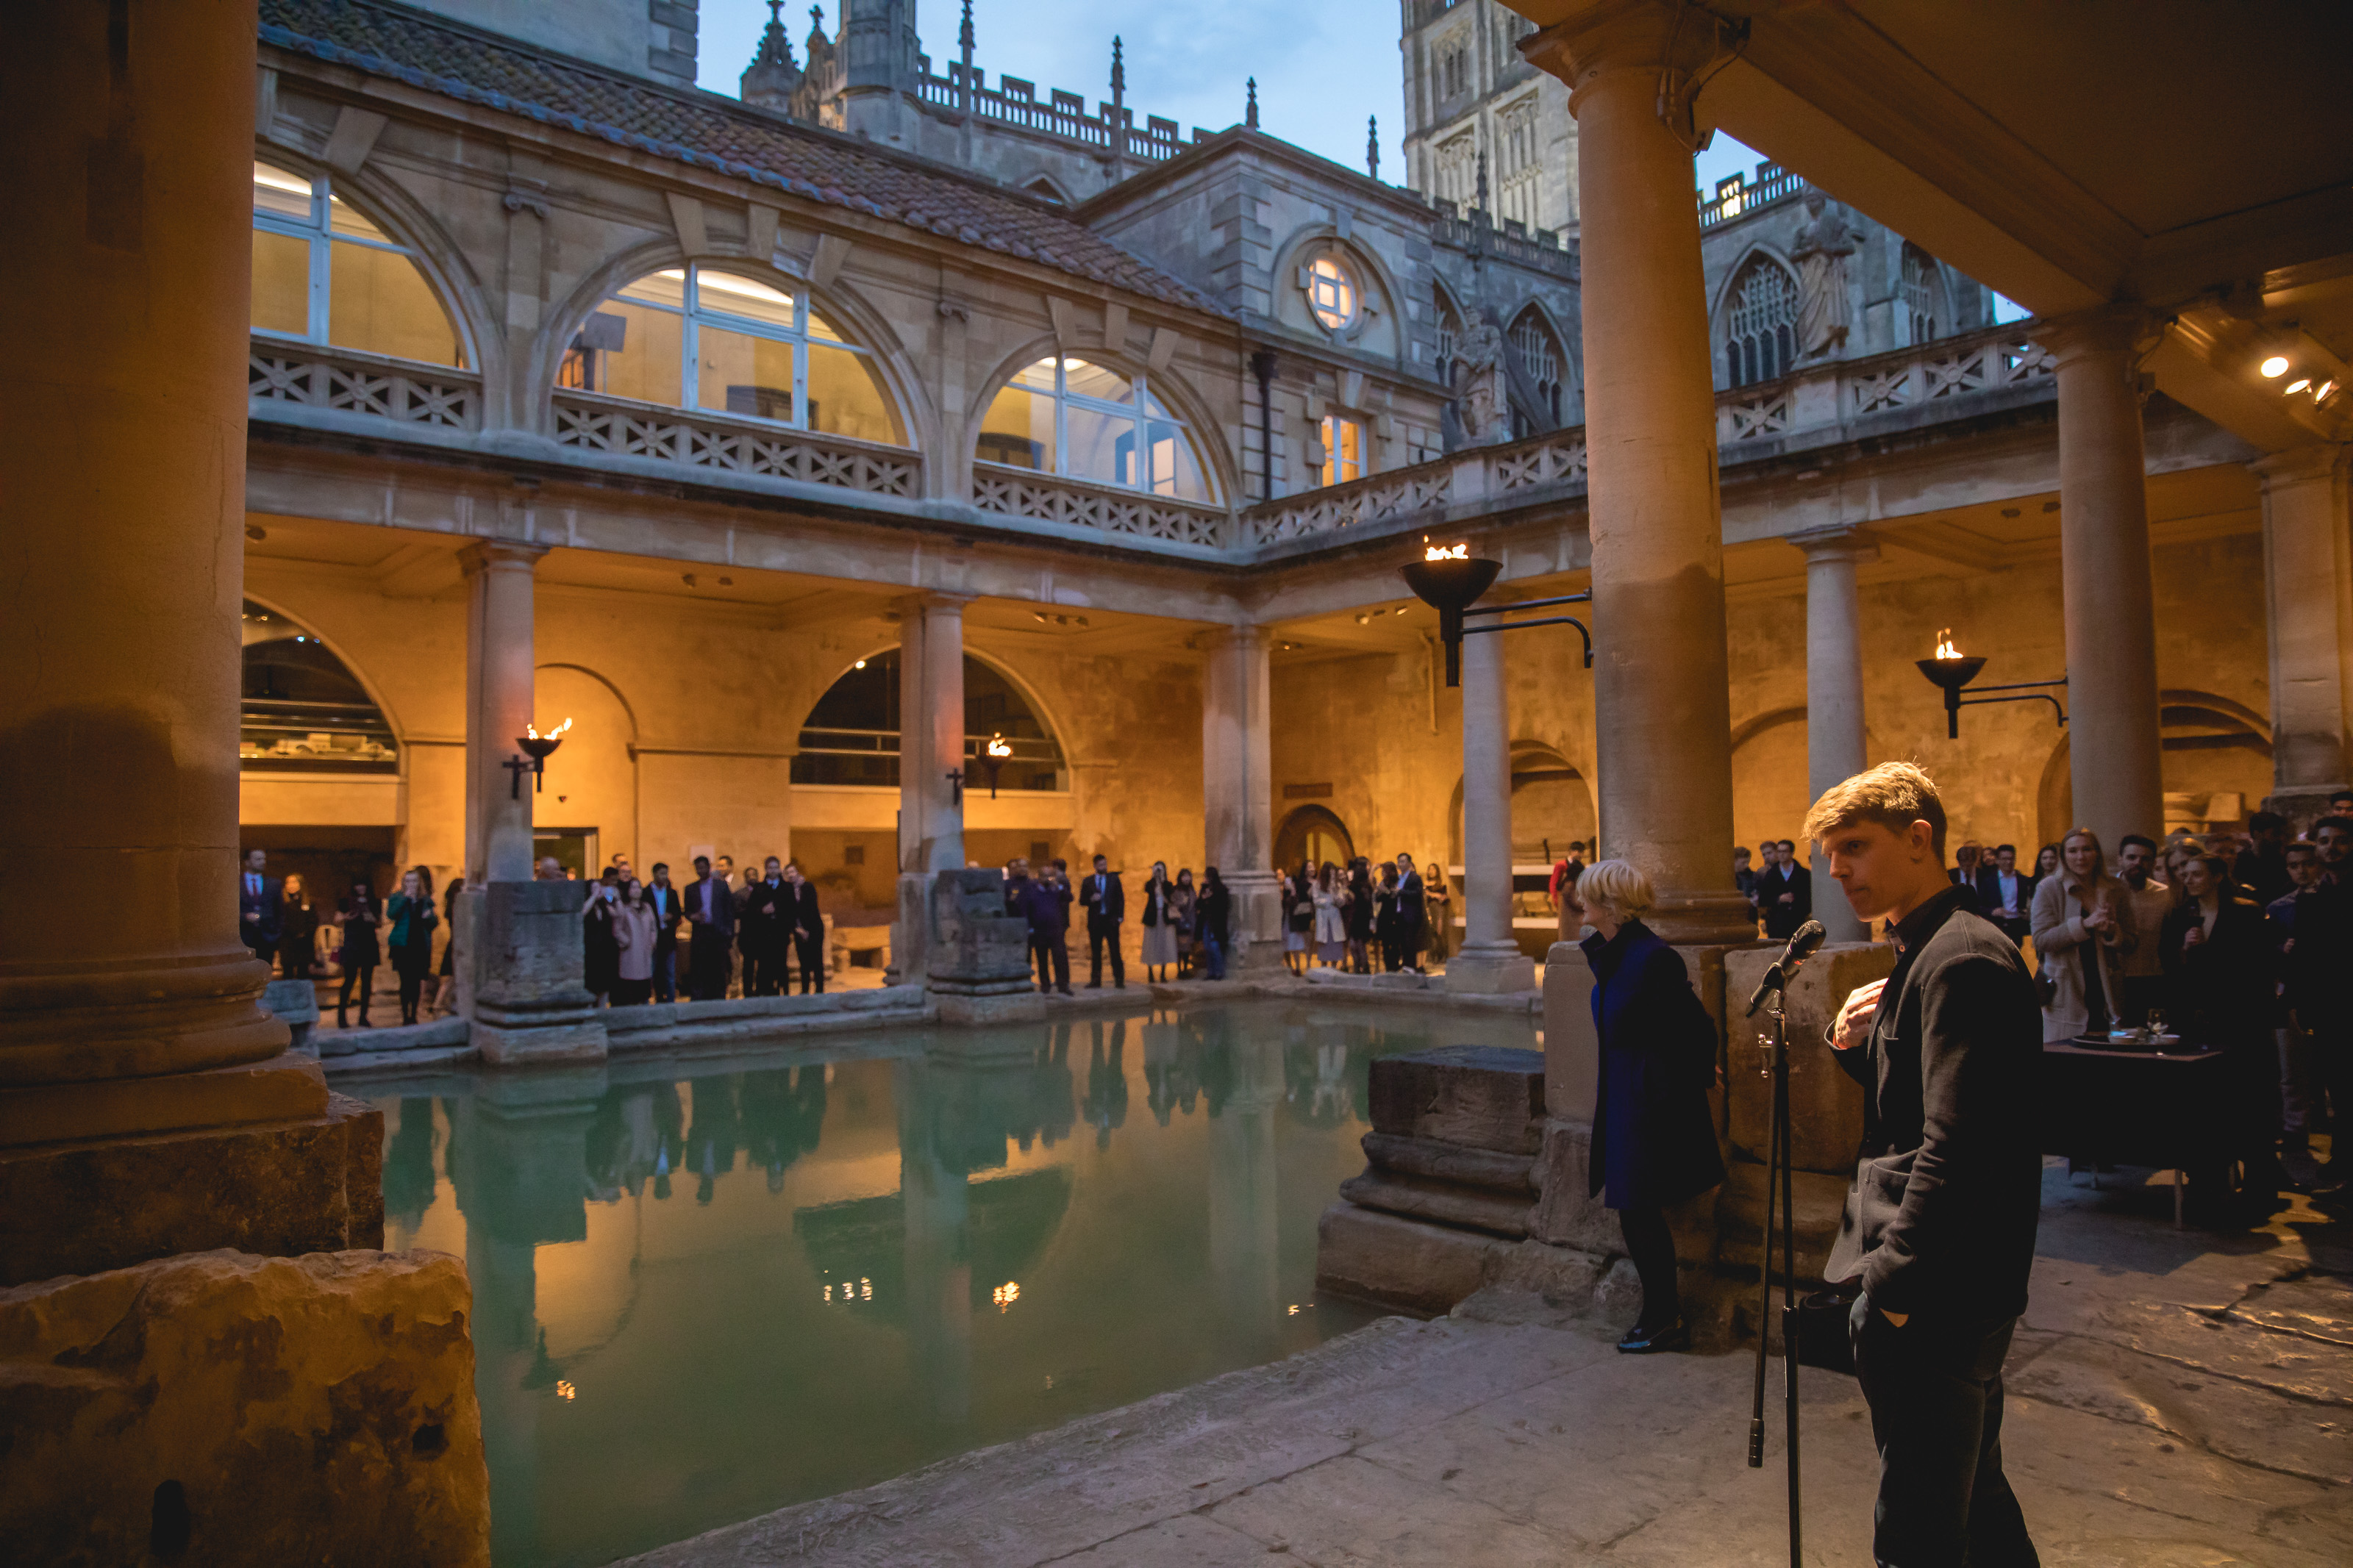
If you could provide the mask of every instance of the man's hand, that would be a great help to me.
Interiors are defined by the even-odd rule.
[[[259,913],[255,911],[248,911],[243,914],[242,918],[244,921],[250,923],[258,923],[259,918]]]
[[[1785,905],[1794,903],[1794,893],[1786,892],[1778,896],[1778,902]]]
[[[1834,1028],[1833,1040],[1834,1048],[1844,1050],[1853,1049],[1864,1043],[1873,1026],[1885,983],[1883,979],[1872,982],[1852,991],[1841,1007]]]

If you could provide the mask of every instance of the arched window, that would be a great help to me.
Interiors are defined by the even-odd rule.
[[[1022,367],[994,398],[983,420],[975,455],[981,460],[1128,488],[1180,500],[1215,501],[1208,472],[1187,426],[1151,393],[1146,377],[1074,358],[1054,357]]]
[[[795,784],[897,787],[900,763],[900,652],[893,648],[861,660],[841,676],[811,710],[801,731],[789,774]],[[989,785],[986,760],[993,744],[1004,747],[995,788],[1005,791],[1050,792],[1069,789],[1067,765],[1058,741],[1019,691],[1003,674],[967,653],[964,658],[965,734],[963,763],[968,788]]]
[[[1554,333],[1540,313],[1532,306],[1521,312],[1510,335],[1512,350],[1520,365],[1536,389],[1556,426],[1560,418],[1563,368],[1566,357]]]
[[[1914,345],[1926,344],[1950,328],[1950,321],[1944,305],[1944,293],[1940,270],[1936,261],[1915,245],[1906,242],[1902,250],[1900,291],[1909,317],[1909,342]]]
[[[698,263],[649,274],[620,290],[582,326],[559,368],[556,384],[650,403],[704,409],[877,443],[905,446],[903,425],[866,351],[849,342],[813,309],[805,293]]]
[[[397,358],[449,365],[463,364],[461,343],[447,311],[408,250],[332,192],[327,177],[312,178],[259,162],[255,163],[250,319],[253,331]]]
[[[1725,343],[1727,385],[1735,387],[1777,379],[1795,369],[1797,292],[1789,273],[1762,256],[1752,258],[1733,285],[1725,319]]]
[[[391,728],[363,686],[343,663],[301,625],[253,601],[244,602],[242,616],[243,671],[239,753],[241,769],[271,772],[348,773],[396,773],[396,747]]]
[[[1339,332],[1353,324],[1358,316],[1359,293],[1354,279],[1335,256],[1319,256],[1304,268],[1302,285],[1306,293],[1312,311],[1327,331]]]
[[[1450,388],[1453,385],[1454,358],[1464,330],[1461,317],[1442,288],[1434,290],[1436,333],[1436,374],[1440,382]]]

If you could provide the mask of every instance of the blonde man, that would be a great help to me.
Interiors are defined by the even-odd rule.
[[[2039,1562],[2001,1465],[2002,1363],[2026,1297],[2040,1205],[2041,1167],[2033,1087],[2042,1043],[2037,995],[2016,944],[1970,909],[1970,890],[1949,881],[1944,867],[1945,812],[1934,783],[1915,765],[1887,763],[1831,787],[1814,805],[1804,826],[1859,918],[1893,921],[1899,955],[1890,977],[1852,993],[1831,1033],[1836,1060],[1866,1089],[1863,1151],[1825,1278],[1862,1282],[1851,1321],[1854,1357],[1882,1460],[1873,1558],[1889,1568],[1967,1562],[1986,1568]]]

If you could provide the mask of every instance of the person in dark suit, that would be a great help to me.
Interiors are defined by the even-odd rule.
[[[825,925],[815,884],[807,880],[796,861],[785,867],[786,883],[793,900],[791,940],[800,972],[800,994],[823,994],[825,987],[826,965]]]
[[[1070,995],[1068,942],[1069,909],[1050,865],[1040,868],[1038,877],[1023,876],[1012,886],[1014,904],[1008,911],[1026,919],[1029,930],[1029,942],[1041,993]],[[1015,864],[1027,871],[1026,860]]]
[[[684,889],[681,905],[691,927],[690,968],[692,1000],[702,1001],[724,998],[729,976],[730,954],[735,928],[733,894],[725,879],[712,875],[710,859],[698,856],[693,862],[698,879]]]
[[[1976,878],[1977,910],[2021,947],[2031,932],[2032,900],[2037,880],[2031,873],[2018,868],[2016,846],[2005,844],[1998,847],[1989,861],[1981,860]]]
[[[2184,859],[2180,900],[2166,914],[2158,941],[2169,1001],[2179,1030],[2190,1040],[2223,1050],[2230,1058],[2230,1105],[2215,1109],[2228,1117],[2245,1166],[2248,1193],[2258,1197],[2274,1194],[2284,1177],[2276,1159],[2281,1121],[2278,1058],[2271,1027],[2280,965],[2266,938],[2262,910],[2242,896],[2224,856],[2201,853]]]
[[[1864,1140],[1825,1279],[1862,1284],[1849,1322],[1854,1359],[1882,1463],[1873,1554],[1881,1564],[2035,1565],[2039,1560],[2001,1464],[2002,1364],[2025,1301],[2039,1216],[2042,1169],[2034,1089],[2043,1035],[2036,988],[2014,942],[1962,904],[1970,889],[1951,884],[1943,866],[1946,816],[1933,782],[1910,763],[1884,763],[1831,788],[1811,808],[1805,826],[1859,918],[1893,921],[1898,954],[1891,975],[1850,994],[1829,1034],[1835,1061],[1865,1088]]]
[[[745,961],[744,989],[747,996],[771,996],[784,994],[788,988],[787,963],[798,914],[798,895],[787,885],[779,858],[771,855],[765,861],[763,877],[748,885],[737,907],[738,941]]]
[[[1121,951],[1121,928],[1124,914],[1124,890],[1119,877],[1108,871],[1107,857],[1097,855],[1093,860],[1093,870],[1080,888],[1079,900],[1086,913],[1091,955],[1091,979],[1087,988],[1101,988],[1104,950],[1108,944],[1114,988],[1124,988],[1124,957]]]
[[[652,868],[652,881],[644,889],[645,903],[654,917],[655,944],[652,959],[652,997],[658,1003],[670,1003],[676,999],[678,928],[684,918],[680,890],[671,885],[668,864],[657,862]]]
[[[1399,879],[1395,906],[1397,944],[1392,955],[1406,972],[1421,973],[1420,957],[1425,940],[1427,922],[1425,885],[1410,855],[1400,853],[1396,862]]]
[[[1625,1245],[1642,1283],[1642,1312],[1617,1347],[1625,1353],[1646,1353],[1688,1348],[1691,1334],[1681,1312],[1674,1242],[1663,1210],[1716,1185],[1725,1178],[1705,1092],[1715,1075],[1715,1027],[1690,984],[1685,960],[1639,918],[1654,901],[1649,879],[1627,861],[1609,859],[1586,869],[1572,888],[1594,932],[1580,944],[1596,978],[1590,1004],[1601,1050],[1588,1168],[1589,1193],[1619,1214]]]
[[[1795,841],[1782,840],[1776,845],[1776,864],[1759,878],[1759,904],[1764,912],[1766,935],[1770,940],[1784,941],[1811,916],[1812,900],[1810,872],[1797,861]]]
[[[266,854],[259,848],[247,853],[239,882],[238,906],[240,940],[266,965],[271,962],[281,935],[282,885],[280,879],[265,877]]]

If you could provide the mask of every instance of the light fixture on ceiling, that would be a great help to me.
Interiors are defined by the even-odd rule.
[[[2275,379],[2285,373],[2291,364],[2289,359],[2285,355],[2274,354],[2263,360],[2259,367],[2260,374],[2266,379]]]
[[[861,670],[867,668],[867,659],[861,658],[855,661],[853,668],[856,669]]]
[[[2312,384],[2309,377],[2301,378],[2286,386],[2284,390],[2284,395],[2291,395],[2306,390]]]

